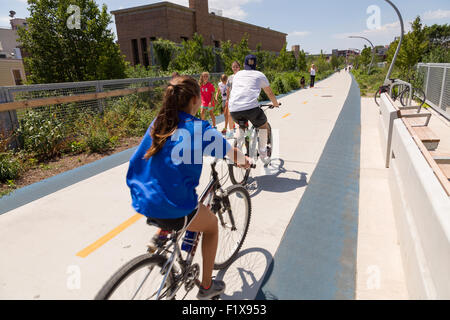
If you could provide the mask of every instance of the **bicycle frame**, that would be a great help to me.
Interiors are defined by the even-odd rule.
[[[196,251],[200,236],[200,233],[197,233],[192,249],[187,255],[186,259],[183,259],[179,242],[181,235],[183,235],[187,229],[187,225],[183,229],[173,234],[173,237],[169,245],[159,249],[155,254],[160,255],[166,252],[169,252],[173,245],[173,251],[169,258],[160,271],[165,273],[163,280],[158,290],[156,299],[159,300],[161,293],[164,288],[167,278],[171,272],[174,265],[175,260],[177,260],[182,269],[181,272],[182,277],[184,278],[189,268],[192,264]],[[208,207],[214,206],[215,196],[215,192],[221,189],[220,181],[217,172],[215,168],[217,161],[216,159],[211,165],[211,173],[212,177],[206,188],[204,190],[200,197],[200,203],[204,204]],[[172,299],[185,281],[183,280],[179,285],[166,299]],[[224,222],[222,214],[219,209],[217,212],[212,212],[217,213],[222,226]],[[229,212],[232,225],[232,230],[236,230],[235,222],[231,213]],[[225,197],[226,200],[226,192],[222,192]],[[228,202],[227,208],[228,210],[230,206]]]

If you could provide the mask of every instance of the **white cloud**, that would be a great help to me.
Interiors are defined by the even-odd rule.
[[[10,24],[10,20],[11,18],[7,16],[1,16],[0,19],[0,25],[3,26],[9,26]]]
[[[438,9],[439,10],[432,11],[428,11],[423,14],[423,19],[426,20],[435,20],[447,18],[450,18],[450,10],[446,10]]]
[[[230,0],[226,1],[220,0],[209,0],[209,9],[213,8],[215,9],[222,10],[223,16],[234,19],[241,20],[245,19],[249,15],[241,6],[251,3],[259,3],[263,0]],[[189,5],[188,0],[170,0],[170,2],[174,3],[188,7]]]
[[[289,37],[304,37],[311,34],[311,32],[307,31],[293,31],[288,34]]]

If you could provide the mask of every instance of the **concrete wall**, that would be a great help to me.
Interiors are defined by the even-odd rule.
[[[390,166],[390,184],[403,263],[410,299],[450,299],[450,200],[403,123],[402,119],[394,119],[392,127],[392,138]],[[380,108],[380,122],[384,122],[379,126],[385,130],[384,137],[388,137],[386,125],[390,100],[384,98]]]

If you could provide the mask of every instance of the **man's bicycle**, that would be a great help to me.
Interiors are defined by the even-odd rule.
[[[255,164],[260,156],[258,151],[259,137],[258,139],[259,129],[250,124],[250,127],[248,121],[241,121],[237,124],[239,125],[240,135],[241,139],[236,139],[233,146],[239,148],[245,155],[253,160]],[[246,169],[230,163],[228,166],[229,168],[230,179],[233,184],[246,185],[250,172],[250,168]],[[272,132],[272,129],[268,121],[268,128],[269,126],[266,153],[267,151],[267,158],[263,160],[266,167],[270,163],[274,144]],[[260,106],[264,112],[268,109],[276,108],[270,104],[261,104]]]
[[[200,238],[202,233],[197,233],[192,248],[189,252],[182,252],[180,243],[187,228],[177,232],[168,230],[166,238],[157,242],[156,250],[153,254],[149,248],[148,253],[138,256],[120,268],[105,284],[96,296],[96,300],[116,299],[123,300],[174,300],[178,291],[184,286],[185,292],[183,300],[193,288],[199,284],[200,265],[193,262]],[[251,214],[251,202],[250,197],[246,189],[239,185],[232,185],[224,190],[216,170],[217,159],[211,165],[211,180],[201,196],[199,201],[211,209],[213,213],[217,215],[219,222],[219,239],[214,269],[224,269],[232,263],[242,246],[248,231]]]

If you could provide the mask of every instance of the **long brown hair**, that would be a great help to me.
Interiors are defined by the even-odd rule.
[[[196,80],[189,76],[178,76],[171,80],[165,92],[162,106],[151,130],[152,145],[147,151],[144,157],[147,160],[160,151],[163,147],[167,139],[175,132],[178,127],[179,118],[178,117],[178,112],[185,109],[189,106],[190,102],[193,97],[200,98],[200,88]]]

